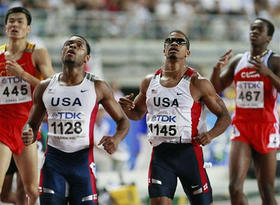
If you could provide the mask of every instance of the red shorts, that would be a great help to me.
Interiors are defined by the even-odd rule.
[[[244,123],[234,123],[233,126],[233,135],[231,140],[236,141],[241,141],[248,144],[254,148],[257,152],[264,154],[277,149],[279,148],[280,141],[279,128],[279,124],[277,123],[263,123],[248,122]]]
[[[8,120],[0,119],[0,142],[8,146],[13,153],[14,154],[20,154],[24,146],[21,135],[22,131],[22,129],[27,120],[19,119]]]

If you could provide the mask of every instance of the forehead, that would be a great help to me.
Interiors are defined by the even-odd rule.
[[[65,42],[65,43],[70,42],[79,42],[83,44],[86,44],[86,42],[81,38],[77,36],[72,36],[72,37]]]
[[[20,12],[16,12],[18,13],[12,13],[8,15],[8,19],[12,19],[10,18],[17,19],[27,19],[25,14]]]
[[[267,28],[267,24],[263,21],[258,19],[254,21],[251,25],[251,27],[262,27]]]
[[[185,36],[183,34],[175,32],[173,32],[167,36],[169,37],[167,38],[181,38],[185,39]]]

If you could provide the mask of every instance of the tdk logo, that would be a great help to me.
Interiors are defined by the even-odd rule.
[[[152,117],[152,121],[168,122],[172,122],[176,123],[176,116],[161,115],[155,115]]]
[[[238,85],[239,88],[252,89],[261,88],[262,86],[263,85],[259,82],[255,83],[256,82],[241,82],[243,83]]]
[[[8,84],[13,83],[20,83],[25,82],[22,78],[14,77],[6,77],[8,78],[4,78],[2,81],[3,84],[10,83]]]
[[[81,117],[82,113],[78,113],[66,112],[57,112],[57,114],[54,114],[51,116],[56,117],[59,119],[81,119]]]

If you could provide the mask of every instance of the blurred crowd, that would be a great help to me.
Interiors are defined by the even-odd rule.
[[[191,12],[203,14],[236,14],[259,15],[280,16],[280,4],[278,0],[248,0],[244,1],[240,0],[16,0],[18,1],[10,0],[1,0],[1,7],[2,9],[11,5],[21,5],[30,8],[35,8],[51,10],[61,9],[65,9],[65,7],[71,7],[75,10],[101,11],[120,12],[129,12],[139,10],[147,15],[149,14],[164,15],[170,15],[175,14],[180,15],[183,13],[189,13]]]
[[[214,40],[224,38],[227,40],[242,40],[238,33],[242,32],[243,26],[250,20],[258,16],[276,20],[280,18],[280,0],[248,0],[244,1],[240,0],[19,0],[15,1],[9,0],[0,0],[0,16],[4,14],[7,9],[12,6],[23,6],[31,9],[33,15],[37,17],[37,26],[36,34],[40,36],[44,35],[51,36],[64,35],[68,33],[74,33],[81,32],[86,33],[89,38],[98,39],[106,37],[113,38],[130,38],[159,39],[166,35],[169,30],[176,28],[188,33],[191,39],[198,40]],[[211,35],[213,29],[218,31]],[[236,32],[226,32],[235,29]],[[56,24],[56,28],[52,27]]]

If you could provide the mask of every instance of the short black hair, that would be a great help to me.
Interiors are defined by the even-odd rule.
[[[31,14],[26,8],[22,7],[13,7],[11,8],[10,8],[7,12],[5,16],[5,25],[7,24],[8,18],[10,14],[15,13],[24,13],[26,17],[27,21],[27,24],[30,25],[32,20],[32,18]]]
[[[274,33],[275,29],[274,25],[273,24],[273,23],[266,19],[262,18],[259,18],[259,17],[254,20],[256,21],[257,20],[264,21],[262,22],[266,23],[267,27],[267,35],[272,37]]]
[[[187,44],[186,46],[189,51],[190,47],[190,43],[189,39],[186,35],[186,34],[179,30],[175,30],[171,31],[168,35],[168,36],[172,34],[173,33],[177,33],[181,34],[185,37]]]
[[[91,48],[88,42],[85,37],[81,36],[82,35],[74,34],[76,35],[72,35],[72,38],[74,36],[78,37],[82,39],[86,42],[87,51],[87,55],[90,55],[91,51]]]

